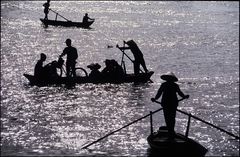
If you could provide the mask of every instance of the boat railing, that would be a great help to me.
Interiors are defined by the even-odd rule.
[[[235,135],[234,134],[219,127],[204,120],[195,116],[190,113],[188,113],[184,111],[177,109],[177,111],[183,114],[188,116],[187,126],[185,134],[185,137],[188,137],[189,132],[190,128],[191,119],[194,118],[194,119],[206,124],[216,129],[229,135],[235,138],[235,139],[239,139],[239,136]],[[157,112],[153,111],[155,112],[151,112],[150,110],[150,123],[151,135],[153,132],[152,117],[153,114],[158,112],[161,110],[157,110]],[[154,102],[161,104],[160,102],[156,101]]]
[[[98,139],[94,141],[89,144],[88,144],[81,148],[84,149],[85,149],[94,144],[100,141],[117,132],[129,126],[150,116],[150,126],[151,134],[153,134],[153,122],[152,118],[153,114],[154,114],[164,109],[162,108],[160,108],[154,111],[150,111],[150,113],[129,123],[125,125],[120,128],[113,131]],[[184,111],[177,109],[177,111],[186,115],[188,115],[187,129],[186,130],[185,135],[187,138],[189,133],[191,120],[193,118],[202,122],[219,130],[231,136],[237,138],[235,139],[239,139],[239,136],[237,136],[221,128],[214,125],[199,118]],[[160,103],[161,102],[155,101],[156,103]],[[180,101],[184,99],[179,100]]]

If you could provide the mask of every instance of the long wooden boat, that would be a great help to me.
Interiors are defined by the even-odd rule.
[[[93,21],[89,21],[86,23],[80,22],[64,21],[51,20],[47,19],[40,18],[41,22],[46,26],[50,25],[57,26],[71,27],[75,27],[88,28],[93,24],[94,20]]]
[[[145,73],[141,73],[137,76],[136,76],[133,74],[127,74],[122,78],[116,79],[100,79],[102,80],[91,79],[91,78],[87,76],[81,77],[59,77],[55,79],[41,80],[40,80],[32,75],[26,74],[23,75],[29,80],[30,84],[30,85],[45,86],[49,85],[68,84],[74,84],[93,83],[111,83],[115,84],[126,83],[132,83],[130,82],[139,83],[145,83],[149,81],[154,72],[150,71],[152,72]]]
[[[192,156],[196,157],[205,156],[206,152],[207,154],[207,149],[201,145],[197,142],[179,133],[176,133],[175,138],[170,140],[169,138],[168,140],[168,131],[166,127],[160,127],[158,131],[151,134],[147,137],[148,144],[150,145],[151,149],[149,152],[149,155],[152,156],[156,155],[167,156]]]

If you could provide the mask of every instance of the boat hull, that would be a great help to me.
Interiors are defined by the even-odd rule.
[[[152,156],[160,155],[163,156],[199,156],[199,157],[203,156],[207,153],[207,149],[201,145],[197,142],[189,138],[188,138],[181,134],[177,133],[176,134],[174,139],[170,140],[168,138],[168,132],[166,128],[167,127],[159,127],[161,128],[157,131],[159,132],[155,132],[147,137],[148,144],[150,145],[149,155]]]
[[[87,76],[83,77],[70,77],[72,78],[64,77],[60,77],[55,79],[41,80],[38,79],[32,75],[26,74],[23,75],[29,80],[30,84],[31,85],[44,86],[58,84],[74,84],[93,83],[111,83],[115,84],[126,83],[132,83],[130,82],[139,83],[145,83],[149,81],[154,72],[150,72],[148,73],[142,73],[137,76],[136,76],[133,74],[126,74],[123,78],[119,79],[112,79],[96,80],[92,79]]]
[[[41,22],[46,26],[50,25],[57,26],[72,27],[76,27],[87,28],[91,27],[89,26],[92,25],[94,21],[90,21],[86,23],[79,22],[65,21],[60,21],[45,19],[40,18]]]

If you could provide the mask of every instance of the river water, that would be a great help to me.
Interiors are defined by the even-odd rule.
[[[81,21],[84,13],[88,12],[90,17],[95,18],[92,29],[54,27],[43,28],[39,19],[44,17],[42,4],[46,1],[1,1],[1,155],[101,155],[105,156],[118,155],[130,156],[135,155],[147,156],[149,146],[146,139],[150,132],[149,117],[126,128],[91,146],[86,150],[80,149],[85,145],[147,114],[157,109],[161,106],[151,102],[149,98],[154,97],[162,81],[159,76],[168,71],[174,72],[179,79],[178,83],[183,92],[190,95],[190,98],[179,103],[179,109],[199,117],[239,136],[239,2],[213,2],[135,1],[106,1],[102,2],[92,1],[52,1],[50,7],[72,21]],[[69,90],[66,86],[37,87],[28,85],[28,80],[22,75],[26,73],[33,74],[34,67],[42,52],[47,55],[46,63],[56,60],[61,53],[65,46],[66,38],[71,38],[74,46],[78,49],[79,56],[77,66],[85,68],[89,72],[87,65],[96,61],[104,68],[104,59],[115,59],[120,63],[122,54],[115,46],[116,44],[123,45],[123,40],[134,39],[142,51],[148,68],[155,72],[151,79],[154,83],[135,85],[130,83],[117,85],[109,84],[80,84]],[[192,119],[189,137],[197,141],[208,149],[207,156],[230,155],[235,156],[239,155],[239,141],[228,135],[197,121]],[[184,134],[186,129],[187,116],[178,113],[175,130]],[[165,124],[162,112],[158,112],[153,117],[154,130]],[[129,73],[133,72],[133,66],[126,57],[125,62]],[[49,18],[54,19],[55,15],[49,12]],[[108,44],[114,48],[107,48]],[[127,52],[131,58],[131,52]]]

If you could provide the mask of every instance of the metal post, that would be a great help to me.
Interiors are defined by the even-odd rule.
[[[153,130],[152,119],[152,111],[150,111],[150,123],[151,135],[153,134]]]
[[[56,13],[55,22],[57,19],[58,13]]]
[[[192,115],[190,114],[189,113],[188,118],[187,129],[186,130],[185,137],[189,137],[188,136],[190,125],[190,123]]]

